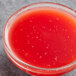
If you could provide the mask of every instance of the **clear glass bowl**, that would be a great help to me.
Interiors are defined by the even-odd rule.
[[[10,28],[9,28],[15,19],[16,18],[22,13],[28,10],[31,10],[32,8],[41,7],[46,7],[57,8],[65,11],[75,16],[76,16],[76,12],[72,9],[63,5],[56,3],[44,2],[42,3],[36,3],[28,5],[22,8],[17,11],[10,17],[6,23],[4,30],[3,37],[3,38],[5,49],[6,52],[11,61],[18,67],[28,73],[32,75],[41,76],[58,76],[66,73],[76,68],[76,61],[72,62],[72,63],[62,67],[56,68],[41,68],[34,66],[28,64],[22,61],[17,57],[16,58],[16,54],[15,56],[14,53],[12,51],[8,42],[8,33]]]

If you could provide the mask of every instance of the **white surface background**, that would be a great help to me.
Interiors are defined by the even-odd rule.
[[[62,4],[72,8],[75,10],[76,8],[76,0],[0,0],[0,76],[31,76],[29,75],[28,75],[24,72],[16,67],[8,58],[6,55],[5,50],[4,52],[3,39],[2,40],[3,36],[2,35],[4,26],[7,20],[15,11],[24,6],[32,3],[39,2],[53,2]],[[63,76],[76,76],[76,70],[73,71]]]

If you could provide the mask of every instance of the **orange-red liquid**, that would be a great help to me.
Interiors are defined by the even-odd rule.
[[[75,60],[76,60],[76,18],[72,15],[67,12],[64,11],[59,9],[47,8],[41,8],[36,9],[32,9],[22,13],[23,14],[19,15],[12,25],[11,25],[8,36],[10,46],[12,50],[16,55],[18,58],[27,63],[33,66],[39,67],[42,68],[54,68],[61,67],[67,65],[71,63]]]

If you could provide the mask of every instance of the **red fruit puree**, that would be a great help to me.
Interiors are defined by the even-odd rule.
[[[9,43],[12,50],[15,55],[21,60],[33,66],[35,66],[41,68],[56,68],[61,67],[67,65],[71,63],[75,60],[76,60],[76,18],[72,15],[67,12],[60,9],[52,8],[47,8],[41,7],[43,8],[35,8],[27,11],[20,14],[11,25],[9,30],[8,37]]]

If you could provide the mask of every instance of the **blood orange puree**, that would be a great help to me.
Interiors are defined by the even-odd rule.
[[[22,13],[14,20],[13,24],[11,24],[8,35],[8,39],[9,41],[10,47],[15,55],[21,60],[33,66],[35,66],[41,68],[56,68],[61,67],[67,65],[71,63],[75,60],[76,60],[76,18],[71,14],[63,10],[54,8],[46,8],[42,7],[44,8],[35,8]]]

